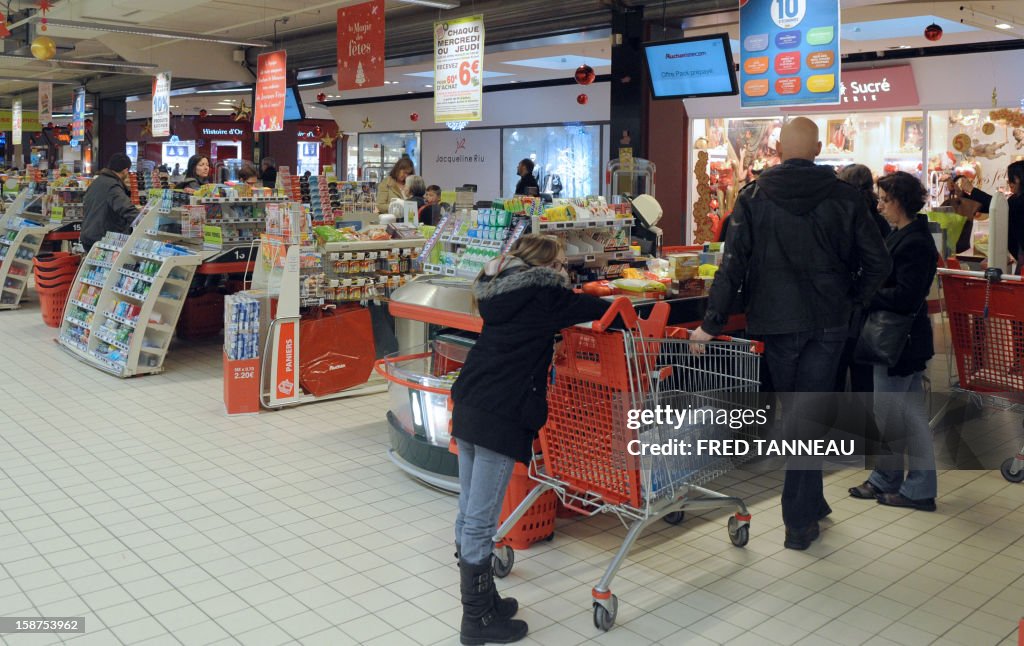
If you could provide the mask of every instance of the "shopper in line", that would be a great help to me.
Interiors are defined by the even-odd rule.
[[[261,162],[260,173],[260,178],[265,188],[275,189],[276,187],[277,176],[278,172],[275,160],[271,157],[264,157]]]
[[[565,252],[559,238],[531,233],[518,240],[509,253],[489,262],[476,280],[473,290],[484,325],[478,340],[469,353],[451,394],[454,403],[452,424],[459,455],[460,494],[455,537],[461,575],[460,591],[463,609],[461,639],[463,644],[508,643],[523,639],[529,630],[525,622],[511,619],[517,612],[518,602],[498,597],[491,570],[492,538],[496,530],[504,495],[516,461],[528,463],[533,454],[532,444],[547,417],[546,393],[555,335],[563,328],[602,317],[610,305],[604,300],[572,292],[566,272]]]
[[[854,312],[848,336],[841,356],[837,373],[835,391],[845,392],[848,384],[850,392],[859,393],[871,393],[873,389],[872,377],[873,369],[870,365],[859,364],[853,361],[853,352],[863,324],[863,312],[859,310]],[[883,239],[890,233],[891,227],[878,210],[878,197],[874,189],[874,177],[870,168],[861,164],[851,164],[838,171],[838,177],[858,189],[864,198],[871,218],[877,227]]]
[[[238,172],[237,176],[239,184],[245,184],[252,188],[256,188],[259,182],[259,178],[257,169],[250,165],[244,165]]]
[[[422,177],[417,175],[409,175],[406,179],[404,184],[407,200],[415,201],[417,205],[417,213],[424,206],[425,202],[426,185]]]
[[[515,195],[526,195],[529,193],[528,189],[535,189],[539,193],[539,188],[537,180],[533,173],[535,166],[534,162],[530,158],[525,158],[519,162],[517,169],[517,175],[520,177],[515,188]]]
[[[1007,182],[1011,192],[1008,202],[1009,207],[1007,237],[1008,251],[1010,255],[1010,260],[1016,263],[1016,273],[1021,274],[1024,267],[1024,160],[1019,160],[1007,165]],[[981,211],[988,214],[993,196],[975,187],[967,177],[962,177],[958,182],[966,197],[981,203]]]
[[[106,167],[101,170],[84,193],[83,200],[84,219],[80,236],[80,242],[87,252],[109,232],[129,233],[131,226],[138,214],[138,208],[132,203],[127,184],[132,163],[130,158],[124,153],[115,153],[111,157]]]
[[[926,301],[937,270],[938,255],[926,215],[919,212],[926,203],[926,190],[914,175],[901,171],[879,178],[879,202],[882,214],[895,229],[885,240],[894,265],[891,273],[871,301],[870,310],[881,310],[914,317],[909,337],[896,364],[891,368],[881,365],[873,366],[875,419],[883,440],[892,452],[877,458],[875,469],[863,484],[848,490],[854,498],[875,499],[881,504],[934,512],[937,487],[936,467],[932,434],[928,420],[922,379],[928,361],[934,354],[932,329]],[[909,456],[909,471],[904,475],[904,452]]]
[[[888,254],[859,191],[838,179],[832,168],[813,164],[822,147],[817,124],[801,116],[784,125],[777,147],[782,163],[768,169],[739,193],[726,240],[726,255],[712,285],[703,323],[692,339],[705,342],[722,331],[741,288],[744,296],[748,332],[765,339],[765,357],[776,390],[783,400],[784,420],[792,429],[795,407],[793,394],[831,391],[834,385],[838,359],[846,338],[853,306],[866,305],[891,268]],[[786,529],[785,548],[804,550],[819,536],[819,520],[832,513],[823,495],[821,460],[802,462],[788,461],[782,496],[782,512]]]
[[[174,187],[179,190],[183,190],[187,193],[191,194],[196,192],[204,185],[211,183],[211,167],[209,157],[199,154],[191,156],[187,164],[184,180]]]
[[[377,205],[379,213],[388,213],[391,201],[395,199],[406,200],[405,183],[408,176],[414,174],[414,166],[410,158],[404,156],[396,162],[388,176],[377,187]]]
[[[439,185],[428,185],[424,194],[425,204],[431,205],[440,204],[442,190]]]

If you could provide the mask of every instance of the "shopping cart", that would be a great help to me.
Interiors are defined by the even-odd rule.
[[[957,382],[951,385],[951,392],[966,393],[979,407],[987,403],[993,407],[1024,412],[1024,284],[1019,276],[1005,275],[995,268],[982,272],[939,269],[945,300],[956,363]],[[1006,480],[1017,483],[1024,481],[1024,445],[1015,456],[1003,461],[1000,470]]]
[[[727,525],[731,543],[742,547],[748,542],[750,516],[743,500],[706,489],[701,485],[734,467],[740,459],[705,455],[697,450],[699,441],[755,439],[747,427],[736,429],[715,421],[724,412],[757,408],[761,344],[725,337],[706,345],[704,354],[696,354],[687,329],[665,327],[667,309],[656,306],[647,320],[637,320],[632,304],[621,298],[603,319],[588,328],[579,326],[563,331],[563,346],[555,357],[553,379],[548,393],[549,417],[540,434],[544,462],[533,461],[529,475],[540,483],[501,526],[494,539],[496,545],[541,494],[552,489],[566,507],[588,517],[601,512],[614,513],[628,528],[623,544],[592,591],[594,626],[606,631],[616,622],[617,597],[609,591],[614,576],[643,530],[658,517],[674,525],[682,521],[686,510],[736,508]],[[677,425],[630,415],[630,411],[655,410],[659,405],[682,411],[702,411],[700,420]],[[498,546],[492,558],[495,576],[507,576],[514,562],[514,551],[508,546]],[[680,456],[637,454],[639,447],[666,444],[680,447]],[[617,314],[627,323],[625,331],[607,331]]]

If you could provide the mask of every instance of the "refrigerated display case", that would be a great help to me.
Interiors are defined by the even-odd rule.
[[[395,163],[405,155],[411,158],[417,173],[420,168],[420,134],[416,132],[400,132],[396,133],[361,133],[358,137],[358,164],[359,180],[379,182],[391,169]]]

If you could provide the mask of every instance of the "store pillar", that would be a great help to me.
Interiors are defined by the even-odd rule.
[[[97,103],[97,117],[94,121],[98,130],[98,142],[96,148],[96,156],[93,162],[93,171],[97,172],[106,165],[112,155],[117,152],[125,152],[127,140],[126,105],[124,98],[110,99],[100,99]]]
[[[634,157],[647,158],[647,150],[644,138],[644,115],[647,91],[645,86],[642,42],[644,36],[643,7],[617,8],[612,10],[613,44],[611,58],[610,153],[611,160],[619,157],[619,149],[624,147],[631,148]]]

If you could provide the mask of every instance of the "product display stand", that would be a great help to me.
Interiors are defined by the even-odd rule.
[[[39,252],[45,236],[56,227],[48,223],[43,223],[43,213],[31,210],[42,201],[42,194],[36,194],[32,185],[22,190],[0,218],[0,309],[18,309],[33,270],[33,261]]]
[[[58,341],[72,355],[93,366],[122,378],[161,372],[171,339],[194,273],[201,260],[197,246],[180,237],[162,232],[159,237],[150,234],[161,231],[167,217],[152,202],[142,213],[131,236],[110,234],[94,246],[80,267],[72,286]],[[167,239],[178,237],[173,243]]]
[[[48,241],[66,241],[79,239],[84,218],[84,210],[83,197],[87,187],[79,186],[63,186],[50,184],[47,189],[47,193],[43,206],[43,213],[53,227],[47,238]]]
[[[193,206],[200,205],[205,207],[205,227],[218,227],[221,241],[220,248],[205,251],[204,267],[199,273],[244,273],[250,270],[249,264],[254,260],[259,236],[263,231],[266,224],[266,206],[271,203],[284,204],[291,200],[283,195],[270,197],[194,197],[190,200]]]

